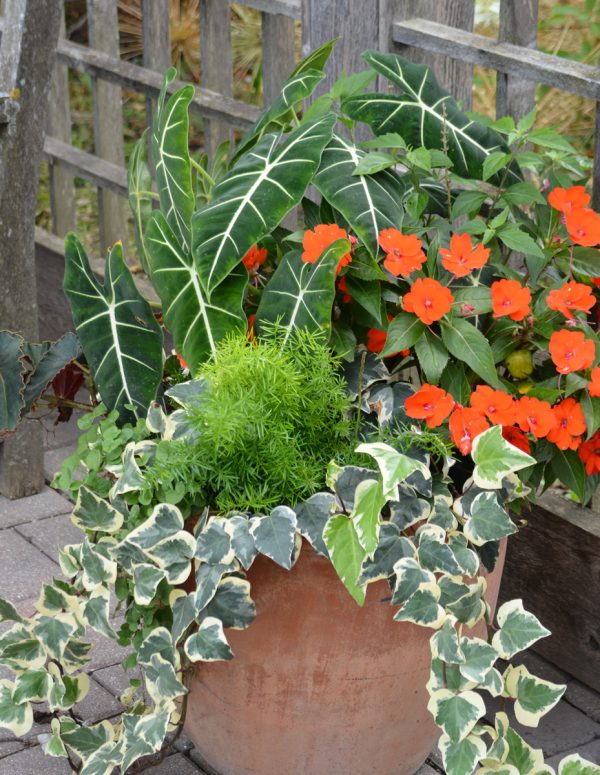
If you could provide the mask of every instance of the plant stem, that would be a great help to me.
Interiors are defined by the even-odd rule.
[[[192,165],[203,178],[207,182],[208,182],[211,188],[215,186],[216,182],[208,172],[196,161],[190,157],[190,161]]]
[[[40,398],[44,400],[53,407],[57,407],[59,406],[76,409],[88,412],[93,410],[94,406],[93,405],[71,400],[61,398],[51,394],[43,393]]]
[[[362,394],[364,373],[367,353],[365,349],[361,356],[361,361],[359,369],[358,382],[357,409],[355,427],[355,436],[354,438],[355,444],[358,443],[359,438],[361,415]]]

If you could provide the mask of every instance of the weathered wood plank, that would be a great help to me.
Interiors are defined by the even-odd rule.
[[[294,19],[301,20],[301,0],[244,0],[243,4],[263,12],[273,14],[281,14]]]
[[[213,89],[226,96],[232,96],[232,62],[231,39],[230,4],[228,0],[200,0],[200,21],[201,39],[200,44],[202,80],[204,86]],[[230,123],[219,120],[206,119],[204,123],[204,149],[211,161],[219,144],[226,140],[233,140]]]
[[[63,167],[50,162],[49,167],[49,179],[50,201],[53,233],[62,236],[75,228],[76,217],[75,212],[75,197],[73,176]],[[48,134],[66,143],[70,143],[71,137],[71,118],[68,67],[56,63],[54,70],[48,106]],[[60,37],[65,38],[64,8],[61,17]]]
[[[423,19],[412,20],[393,23],[393,38],[395,42],[421,47],[475,64],[479,64],[520,78],[545,84],[596,100],[600,99],[600,68],[504,42],[500,42],[482,35],[460,30]]]
[[[122,197],[127,197],[127,174],[124,167],[102,159],[95,155],[83,151],[70,144],[55,138],[47,136],[44,143],[43,154],[46,159],[83,178],[106,190]]]
[[[498,40],[526,47],[530,49],[535,49],[537,44],[538,0],[528,0],[528,2],[516,3],[511,0],[500,0],[500,20]],[[533,109],[535,102],[535,94],[536,84],[519,77],[515,77],[498,71],[497,76],[496,99],[496,110],[497,118],[508,114],[517,121]]]
[[[0,181],[9,181],[9,185],[0,185],[0,327],[21,332],[29,340],[38,340],[38,314],[36,290],[34,232],[39,168],[47,116],[47,102],[54,62],[54,54],[60,26],[61,7],[58,3],[41,4],[36,0],[6,0],[4,5],[6,16],[18,31],[16,45],[8,49],[9,40],[15,41],[14,30],[4,38],[0,47],[0,71],[3,75],[3,87],[8,94],[18,87],[20,91],[18,96],[19,108],[9,124],[0,124]],[[42,439],[42,428],[37,422],[23,422],[11,437],[0,444],[0,492],[12,499],[39,492],[44,481]],[[9,82],[7,72],[14,80]]]
[[[162,74],[168,69],[171,63],[170,24],[170,0],[142,0],[142,28],[143,50],[143,66]],[[146,105],[146,125],[152,127],[154,120],[154,115],[156,100],[147,96]],[[153,165],[151,150],[151,132],[148,132],[148,162]]]
[[[454,2],[438,2],[438,0],[393,0],[394,21],[400,22],[409,21],[417,17],[448,26],[460,30],[459,35],[464,31],[472,31],[474,22],[474,0],[454,0]],[[457,100],[461,101],[465,109],[470,109],[472,105],[473,68],[469,63],[456,60],[430,50],[396,45],[396,50],[413,61],[428,65],[433,69],[440,84],[450,92]],[[388,48],[395,48],[391,44],[405,43],[393,37],[393,27],[389,27],[392,34],[392,41],[388,42]]]
[[[533,612],[553,634],[541,640],[533,647],[537,652],[572,675],[600,691],[600,618],[598,614],[598,601],[600,597],[600,521],[594,512],[571,503],[558,493],[550,491],[543,496],[537,506],[522,515],[528,525],[509,539],[506,563],[500,595],[501,602],[513,598],[522,598],[525,608]]]
[[[120,88],[101,79],[95,78],[92,83],[93,89],[94,144],[96,155],[115,164],[124,165],[123,122],[121,92]],[[89,37],[90,47],[105,52],[115,57],[119,56],[117,0],[87,0]],[[127,243],[127,216],[124,202],[112,192],[98,189],[100,243],[102,251],[120,240]]]
[[[284,81],[294,68],[295,64],[295,23],[293,18],[279,14],[263,13],[262,18],[263,72],[263,87],[264,103],[268,104],[275,99]]]

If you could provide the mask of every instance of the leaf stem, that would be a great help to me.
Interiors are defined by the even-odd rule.
[[[196,170],[202,176],[206,182],[208,182],[211,188],[215,186],[216,182],[208,172],[194,159],[190,156],[190,161],[192,165]]]

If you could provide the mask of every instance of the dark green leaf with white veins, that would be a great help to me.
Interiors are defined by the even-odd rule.
[[[14,429],[19,421],[24,404],[23,392],[24,388],[24,371],[21,359],[23,355],[22,347],[23,339],[17,334],[7,331],[0,331],[0,431]]]
[[[135,414],[144,418],[149,405],[154,399],[162,376],[163,356],[163,341],[162,332],[147,301],[141,296],[124,261],[121,244],[117,243],[109,252],[106,259],[104,285],[100,283],[93,273],[82,245],[75,235],[68,234],[65,245],[65,268],[64,287],[82,348],[90,367],[103,402],[110,409],[117,409],[121,420],[131,419],[131,412],[124,407],[129,403],[135,407]]]
[[[253,245],[277,226],[289,210],[299,203],[318,166],[324,148],[331,138],[335,117],[331,115],[298,127],[281,141],[278,134],[268,134],[248,153],[241,157],[233,170],[214,188],[212,201],[194,215],[192,225],[193,256],[202,286],[209,296],[241,260]]]
[[[229,275],[214,291],[209,299],[202,287],[191,254],[183,248],[161,212],[155,211],[150,218],[145,235],[146,246],[153,266],[152,282],[162,301],[165,322],[173,336],[175,348],[187,363],[192,373],[196,372],[200,364],[215,351],[219,341],[233,332],[246,330],[247,322],[242,307],[243,297],[248,278],[247,270],[241,265],[233,270]]]
[[[297,520],[295,512],[287,506],[278,506],[271,511],[270,515],[253,518],[250,531],[255,541],[256,546],[260,552],[268,557],[281,566],[289,570],[292,565],[292,556],[294,548]]]
[[[392,170],[386,170],[370,175],[357,176],[353,174],[357,164],[367,155],[350,141],[335,134],[323,153],[320,166],[313,182],[327,201],[342,214],[372,255],[376,256],[378,252],[378,236],[381,229],[401,227],[403,215],[401,203],[405,188],[400,178]]]
[[[335,272],[340,259],[350,250],[349,240],[341,239],[336,241],[326,249],[315,263],[303,263],[299,249],[284,255],[277,269],[263,293],[256,316],[255,329],[259,334],[264,323],[276,323],[287,332],[284,338],[285,342],[293,328],[303,328],[313,331],[329,331],[331,327],[331,314],[335,293]]]
[[[134,233],[139,259],[145,272],[150,276],[151,270],[145,245],[144,233],[147,221],[151,214],[153,205],[152,186],[152,180],[146,158],[147,148],[147,129],[135,144],[128,163],[128,198],[133,217]]]
[[[447,153],[453,164],[454,170],[459,176],[482,179],[484,160],[495,151],[507,149],[500,135],[462,113],[453,97],[440,87],[432,71],[424,65],[412,63],[400,56],[369,51],[362,55],[367,63],[394,84],[400,92],[396,94],[384,94],[370,93],[351,98],[343,103],[343,108],[352,119],[367,122],[376,134],[398,131],[410,146],[442,150],[444,146],[444,133],[447,138]],[[515,182],[520,178],[513,172],[510,177]]]
[[[176,73],[175,68],[169,68],[166,73],[162,90],[158,102],[157,113],[153,130],[152,145],[161,210],[185,250],[189,250],[191,242],[191,222],[195,204],[195,200],[192,183],[191,165],[188,146],[188,132],[189,126],[188,107],[194,95],[194,86],[187,85],[178,91],[165,102],[167,86],[175,79]]]

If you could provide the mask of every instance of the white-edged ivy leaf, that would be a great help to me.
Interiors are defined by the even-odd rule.
[[[81,242],[74,234],[68,234],[65,241],[65,266],[64,287],[80,343],[103,402],[108,410],[117,409],[121,420],[131,419],[133,413],[126,406],[132,405],[136,416],[145,417],[149,404],[155,399],[163,369],[163,336],[149,303],[142,297],[123,258],[122,245],[118,243],[108,252],[105,264],[104,285],[100,283],[92,271]]]
[[[18,612],[14,605],[10,601],[3,599],[5,598],[0,598],[0,622],[12,621],[17,622],[24,622],[23,618]]]
[[[438,744],[442,757],[445,770],[453,775],[472,775],[477,765],[487,752],[487,747],[484,741],[478,736],[471,734],[457,742],[452,741],[448,735],[444,734],[440,738]]]
[[[121,765],[122,759],[121,746],[111,740],[92,753],[86,760],[81,770],[80,775],[111,775],[117,765]]]
[[[244,291],[248,281],[248,273],[243,265],[236,266],[212,293],[210,299],[201,286],[197,269],[190,253],[183,248],[161,212],[155,210],[149,219],[145,235],[146,246],[153,266],[152,282],[162,302],[165,322],[172,334],[176,350],[184,358],[192,374],[196,373],[199,367],[216,349],[217,344],[228,335],[247,330],[247,321],[242,306]]]
[[[319,168],[313,182],[322,195],[333,207],[342,214],[371,255],[375,257],[379,253],[378,238],[381,230],[387,228],[400,229],[403,217],[402,200],[405,190],[405,185],[396,173],[381,166],[368,172],[357,173],[357,169],[380,154],[367,154],[355,146],[350,140],[334,133],[332,139],[324,149]],[[391,163],[384,164],[387,168],[395,162],[391,156]]]
[[[251,524],[249,518],[239,513],[228,518],[232,530],[231,539],[231,544],[235,555],[245,569],[248,570],[251,566],[258,553],[258,549],[254,538],[250,531]]]
[[[266,134],[250,152],[243,155],[232,170],[213,189],[211,202],[196,212],[192,220],[193,254],[201,285],[209,297],[215,289],[241,261],[250,248],[277,226],[289,210],[299,204],[306,188],[317,168],[324,148],[331,138],[335,116],[329,115],[315,121],[303,124],[295,129],[280,142],[280,135]]]
[[[498,658],[498,654],[495,648],[485,641],[476,637],[462,637],[460,643],[461,650],[463,657],[459,669],[464,678],[477,683],[481,683],[489,672]]]
[[[354,507],[351,515],[358,539],[368,558],[372,557],[378,545],[381,510],[386,502],[380,480],[365,480],[356,487]]]
[[[495,541],[517,532],[517,527],[510,518],[508,512],[500,504],[495,492],[479,492],[472,502],[469,515],[463,529],[465,535],[471,543],[480,546],[490,541]]]
[[[566,686],[553,683],[534,676],[523,666],[509,667],[505,675],[505,683],[506,689],[510,696],[516,698],[514,709],[516,720],[525,726],[537,728],[542,717],[556,705],[566,691]]]
[[[436,629],[442,625],[446,617],[444,609],[438,604],[438,599],[432,590],[428,588],[417,590],[394,616],[395,621],[409,621],[421,626],[430,627]]]
[[[436,572],[443,572],[454,576],[462,573],[461,569],[450,546],[424,534],[419,542],[418,553],[418,560],[423,568]]]
[[[570,754],[561,760],[558,769],[558,775],[600,775],[600,766],[582,758],[579,754]]]
[[[255,318],[255,330],[260,335],[266,324],[276,324],[285,331],[284,344],[294,328],[301,328],[313,331],[330,331],[332,310],[335,293],[335,283],[336,269],[340,260],[351,248],[348,240],[338,239],[326,249],[315,263],[307,263],[302,261],[300,250],[285,254],[263,293]]]
[[[34,636],[38,638],[51,658],[55,660],[60,661],[66,645],[71,636],[75,633],[77,626],[74,619],[70,614],[58,614],[52,617],[44,616],[39,616],[33,629]]]
[[[432,636],[430,641],[432,654],[433,659],[440,659],[448,664],[457,664],[463,662],[464,656],[460,647],[459,636],[455,626],[455,622],[451,619],[447,619],[441,628]]]
[[[462,177],[482,179],[484,161],[494,152],[508,150],[500,135],[462,113],[453,97],[439,85],[433,72],[426,66],[410,62],[399,55],[367,51],[362,55],[367,64],[394,84],[399,93],[389,94],[368,93],[345,100],[342,107],[351,118],[368,123],[377,135],[387,132],[398,132],[412,148],[425,147],[429,149],[445,150],[452,162],[454,171]],[[520,180],[516,172],[510,172],[510,179]]]
[[[28,669],[15,678],[12,700],[18,705],[28,701],[33,702],[45,702],[48,698],[52,685],[52,681],[47,671],[43,669]]]
[[[256,607],[250,596],[250,584],[247,580],[232,576],[224,579],[220,582],[214,596],[206,608],[206,616],[219,619],[225,628],[238,629],[245,629],[252,623],[256,615]]]
[[[501,426],[495,425],[477,436],[474,440],[471,455],[476,465],[473,472],[473,479],[476,486],[485,489],[500,489],[502,485],[502,480],[509,474],[535,464],[535,459],[504,439]]]
[[[401,535],[400,529],[394,524],[390,522],[383,522],[380,526],[379,543],[372,558],[365,558],[358,581],[359,585],[389,578],[393,575],[395,562],[404,557],[414,557],[415,547],[409,539]]]
[[[25,702],[18,704],[13,700],[13,684],[8,680],[4,679],[0,679],[0,727],[8,730],[18,737],[25,735],[31,729],[33,722],[33,711],[30,702]]]
[[[267,515],[253,518],[250,530],[258,550],[278,564],[288,570],[292,568],[292,557],[294,549],[297,522],[296,513],[290,508],[286,506],[277,506]]]
[[[496,616],[499,628],[493,637],[492,644],[502,659],[510,659],[517,653],[528,648],[542,638],[550,635],[550,631],[543,627],[535,616],[524,609],[522,600],[516,599],[504,603],[498,610]]]
[[[98,724],[91,726],[80,726],[67,717],[60,718],[61,726],[60,734],[63,741],[80,758],[85,761],[96,751],[114,738],[114,732],[112,726],[109,721],[103,721]]]
[[[191,221],[195,206],[191,167],[188,144],[189,120],[188,111],[189,105],[194,95],[194,87],[189,83],[166,100],[166,89],[176,76],[176,70],[170,67],[165,74],[163,85],[158,101],[152,137],[152,150],[156,172],[156,177],[161,209],[184,250],[189,250],[191,245]]]
[[[427,479],[431,480],[431,474],[429,470],[421,461],[397,451],[389,445],[382,442],[360,444],[355,452],[369,455],[375,459],[381,472],[383,487],[383,494],[386,499],[398,500],[398,485],[414,472],[419,472]]]
[[[19,422],[25,402],[23,394],[25,385],[24,380],[25,370],[23,362],[23,340],[20,335],[7,331],[0,331],[0,432],[14,430]]]
[[[83,484],[78,490],[76,503],[71,518],[73,523],[82,530],[92,532],[100,532],[110,534],[115,533],[121,528],[124,518],[122,513],[115,508],[106,500],[100,497]]]
[[[164,571],[152,565],[143,563],[135,566],[133,571],[134,591],[134,598],[137,605],[144,606],[149,605],[153,599],[160,583],[165,577]]]
[[[394,564],[393,568],[396,578],[394,590],[391,605],[403,605],[414,593],[422,588],[428,589],[434,587],[436,583],[435,576],[431,571],[424,569],[414,557],[409,555],[400,559]]]
[[[335,515],[328,520],[323,533],[323,539],[328,551],[329,556],[335,569],[346,588],[359,605],[363,606],[365,598],[365,587],[358,584],[358,580],[362,565],[366,557],[366,553],[359,540],[353,521],[345,515]]]
[[[167,733],[170,716],[169,710],[157,709],[157,711],[143,715],[127,714],[122,715],[123,732],[122,741],[122,755],[121,768],[122,772],[126,772],[134,762],[144,756],[154,753],[160,749]]]
[[[323,539],[323,532],[329,519],[339,507],[336,497],[332,493],[322,492],[311,496],[305,501],[296,505],[295,510],[297,518],[297,528],[319,554],[328,557],[327,548]]]
[[[488,341],[481,331],[465,319],[455,316],[452,320],[443,320],[441,324],[441,332],[443,343],[452,355],[465,363],[480,377],[488,384],[498,389],[502,388],[495,366],[492,351]]]
[[[215,661],[232,660],[234,656],[224,634],[222,622],[214,617],[207,617],[200,624],[198,631],[194,633],[186,640],[184,648],[186,654],[191,662],[206,661],[208,662]]]
[[[228,565],[234,561],[235,553],[232,544],[233,527],[229,519],[218,517],[211,517],[197,536],[196,547],[194,557],[202,562],[213,565],[223,564]]]
[[[428,704],[428,708],[434,717],[436,723],[451,740],[456,743],[466,738],[480,719],[485,713],[485,705],[480,695],[473,691],[465,691],[457,694],[446,689],[442,689],[432,694]]]

